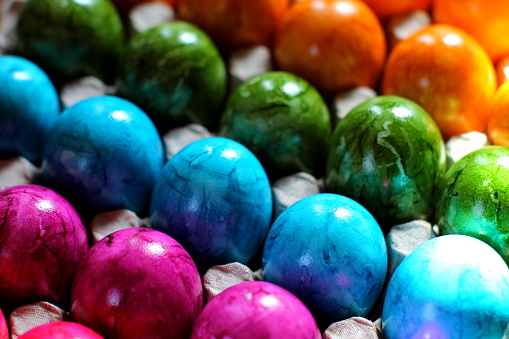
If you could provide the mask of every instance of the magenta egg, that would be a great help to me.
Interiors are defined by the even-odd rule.
[[[203,299],[201,280],[196,267],[190,256],[180,244],[169,236],[161,232],[145,228],[130,228],[111,233],[92,247],[79,266],[73,286],[71,301],[71,310],[75,321],[93,329],[107,338],[137,339],[150,338],[185,338],[189,337],[195,321],[202,308]]]
[[[4,315],[1,309],[0,312],[0,339],[8,339],[9,337],[9,331],[7,323]]]
[[[257,338],[272,339],[286,338],[301,339],[316,339],[321,338],[320,332],[311,313],[299,299],[286,290],[276,285],[262,281],[253,281],[237,284],[227,289],[216,296],[206,305],[197,320],[192,335],[192,339],[232,338],[253,339]]]
[[[83,325],[76,323],[64,321],[60,321],[56,322],[51,322],[36,327],[26,332],[22,335],[17,338],[19,339],[104,339],[99,334]]]
[[[45,187],[34,185],[23,185],[9,188],[0,192],[0,304],[9,308],[40,301],[47,301],[61,305],[68,303],[73,279],[78,266],[88,249],[88,244],[86,230],[78,214],[71,204],[57,193]]]

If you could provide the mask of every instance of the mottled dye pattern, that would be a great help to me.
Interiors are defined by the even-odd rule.
[[[163,231],[176,239],[187,249],[195,260],[206,263],[208,268],[214,264],[223,264],[237,261],[245,264],[249,262],[256,252],[262,245],[270,225],[272,212],[272,198],[270,186],[266,173],[256,157],[246,148],[237,142],[226,138],[215,137],[204,139],[191,143],[168,161],[154,189],[151,204],[151,224],[153,228]]]
[[[88,246],[86,230],[74,208],[64,198],[48,188],[34,185],[24,185],[9,188],[0,192],[0,306],[8,308],[24,305],[43,300],[63,306],[69,302],[71,285],[78,265],[88,250]]]
[[[78,339],[102,339],[104,338],[94,331],[80,324],[67,321],[55,321],[53,322],[47,323],[36,327],[26,332],[17,338],[22,339]]]
[[[40,0],[29,0],[20,15],[17,26],[18,42],[16,51],[25,57],[33,61],[53,76],[65,78],[73,78],[86,74],[94,75],[108,82],[113,81],[119,55],[124,43],[123,27],[116,9],[109,0],[60,0],[56,1]]]
[[[23,156],[35,164],[41,160],[44,145],[47,135],[54,124],[60,112],[60,105],[58,95],[52,83],[43,70],[30,61],[14,56],[1,56],[0,61],[0,77],[1,81],[0,92],[0,157],[5,158],[17,155]]]
[[[426,219],[431,216],[434,210],[434,200],[436,188],[445,174],[446,168],[445,146],[439,130],[431,118],[421,107],[406,99],[393,96],[381,96],[367,101],[353,109],[337,126],[331,139],[331,147],[327,164],[327,184],[330,191],[347,196],[357,201],[369,210],[381,225],[386,228],[398,223],[419,219]]]
[[[254,281],[241,283],[233,286],[216,296],[207,304],[198,318],[190,339],[231,338],[256,339],[260,338],[271,339],[291,338],[296,339],[321,339],[321,334],[311,313],[299,299],[286,290],[276,285],[262,281]]]
[[[370,213],[363,207],[349,198],[334,194],[317,194],[299,201],[284,211],[275,221],[268,234],[263,254],[263,272],[265,280],[284,287],[301,299],[311,310],[318,321],[325,325],[354,316],[366,316],[378,297],[384,283],[387,269],[387,249],[381,229]]]
[[[79,207],[91,212],[126,208],[136,212],[142,211],[148,204],[153,186],[163,166],[164,156],[162,142],[153,123],[143,111],[133,104],[123,99],[107,96],[84,100],[65,110],[57,121],[49,136],[45,150],[43,165],[43,179],[45,184],[61,193]]]
[[[202,308],[203,303],[201,281],[196,267],[188,253],[172,238],[158,231],[142,228],[131,228],[115,232],[104,238],[90,249],[79,268],[73,285],[71,310],[74,320],[93,329],[107,338],[144,339],[188,338],[196,319]]]
[[[320,174],[323,170],[331,128],[329,112],[320,94],[307,82],[301,78],[285,72],[268,72],[250,80],[239,87],[228,100],[221,122],[220,134],[238,141],[250,149],[260,160],[269,173],[280,176],[301,171]]]
[[[185,22],[174,21],[156,26],[133,37],[126,48],[119,77],[119,93],[140,106],[156,121],[159,129],[166,131],[176,123],[193,122],[205,125],[209,125],[217,120],[218,114],[226,92],[226,69],[223,61],[217,49],[209,37],[202,31],[193,25]]]
[[[396,270],[388,286],[383,309],[383,328],[387,339],[430,338],[445,339],[502,338],[509,321],[509,271],[504,261],[494,250],[484,243],[474,238],[461,235],[447,235],[430,240],[419,247],[406,258]]]
[[[462,234],[477,238],[485,242],[495,249],[509,265],[509,211],[507,207],[509,203],[509,148],[501,146],[488,146],[467,155],[454,164],[447,172],[443,181],[438,190],[438,194],[436,218],[441,234]]]

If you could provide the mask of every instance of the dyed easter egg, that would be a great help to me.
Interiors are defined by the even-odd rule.
[[[444,176],[446,169],[445,147],[439,129],[429,115],[418,105],[406,99],[394,96],[382,96],[368,100],[355,108],[337,125],[331,139],[331,147],[328,158],[326,182],[330,191],[350,197],[366,207],[383,227],[417,219],[427,219],[434,210],[434,196],[436,188]]]
[[[119,93],[141,107],[154,119],[161,130],[167,130],[174,123],[194,122],[204,125],[209,125],[217,120],[218,113],[226,93],[226,69],[223,60],[211,39],[202,31],[193,25],[185,22],[177,21],[167,22],[138,34],[133,37],[126,48],[119,77]]]
[[[395,272],[389,283],[383,307],[383,331],[387,339],[426,338],[447,338],[451,339],[482,338],[502,338],[509,322],[509,271],[504,261],[491,247],[476,239],[461,235],[447,235],[435,238],[421,245],[405,258]]]
[[[124,36],[122,23],[114,6],[109,0],[61,0],[57,1],[39,0],[29,0],[24,7],[20,15],[17,26],[17,52],[39,65],[52,76],[67,78],[75,78],[84,74],[96,76],[107,82],[113,81],[120,51],[123,47]]]
[[[9,333],[9,328],[6,321],[4,313],[0,309],[0,339],[8,339],[10,338]]]
[[[497,145],[509,147],[509,82],[506,82],[500,86],[497,91],[491,102],[490,109],[490,116],[488,123],[487,134],[491,143]]]
[[[71,311],[75,321],[93,329],[107,338],[140,339],[188,338],[198,315],[202,308],[202,289],[200,277],[194,263],[189,255],[180,244],[170,237],[160,232],[144,228],[129,228],[112,233],[104,238],[91,248],[80,265],[73,285]]]
[[[206,305],[197,320],[190,339],[229,338],[236,338],[255,339],[260,338],[273,339],[284,338],[307,339],[320,339],[321,335],[313,315],[299,299],[286,290],[276,285],[262,281],[245,282],[232,286],[216,296]]]
[[[34,163],[40,162],[47,135],[55,122],[60,112],[60,105],[58,95],[54,86],[44,71],[29,60],[14,56],[0,56],[0,79],[2,79],[2,86],[0,86],[0,156],[4,158],[17,155],[23,156]]]
[[[10,308],[44,300],[61,305],[68,303],[73,279],[78,265],[88,250],[87,233],[78,214],[68,201],[50,189],[35,185],[25,185],[9,188],[0,192],[0,217],[2,224],[0,231],[0,273],[0,306]]]
[[[462,30],[452,26],[441,24],[435,24],[422,29],[403,41],[397,44],[390,54],[386,64],[382,84],[382,93],[388,95],[398,95],[414,101],[423,107],[433,118],[439,127],[445,140],[455,135],[472,131],[484,131],[487,123],[489,103],[497,87],[497,81],[494,67],[490,59],[478,42]]]
[[[155,186],[151,203],[151,226],[170,235],[185,247],[194,259],[209,266],[233,262],[248,263],[262,245],[270,225],[272,212],[272,197],[270,185],[265,171],[254,155],[246,148],[237,142],[226,138],[215,137],[195,141],[180,151],[167,162]]]
[[[58,119],[48,138],[44,156],[42,177],[45,183],[59,192],[80,207],[95,211],[110,210],[124,208],[139,212],[145,208],[150,198],[151,191],[163,165],[164,155],[162,142],[153,123],[145,113],[132,103],[116,97],[106,96],[84,100],[66,109]]]
[[[283,21],[279,26],[276,33],[274,48],[274,57],[279,69],[299,75],[314,85],[323,95],[332,95],[355,86],[361,86],[374,87],[382,71],[386,56],[386,43],[383,29],[378,19],[369,7],[361,1],[353,0],[307,0],[295,2],[283,17]]]
[[[437,191],[438,195],[436,211],[436,218],[441,234],[462,234],[477,238],[492,246],[509,264],[509,247],[508,232],[509,212],[504,206],[509,206],[509,189],[508,185],[509,171],[509,148],[501,146],[488,146],[468,154],[453,165],[448,171]]]
[[[366,209],[356,202],[346,197],[334,194],[318,194],[300,200],[281,213],[272,226],[265,242],[262,264],[264,279],[288,290],[297,296],[314,314],[316,319],[325,325],[354,316],[366,316],[374,304],[379,295],[385,280],[387,268],[387,250],[383,234],[375,219]]]
[[[319,93],[307,82],[301,78],[286,72],[268,72],[252,79],[238,87],[228,100],[221,122],[220,134],[226,137],[234,139],[246,146],[258,157],[269,173],[274,173],[278,175],[289,174],[301,171],[319,173],[323,170],[331,128],[330,116],[327,107]]]
[[[104,338],[94,331],[80,324],[66,321],[55,321],[53,322],[47,323],[36,327],[26,332],[17,338],[24,339],[102,339]]]

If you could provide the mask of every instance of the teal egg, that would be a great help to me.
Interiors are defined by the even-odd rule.
[[[204,32],[193,25],[182,21],[164,23],[138,34],[131,39],[125,52],[119,77],[119,93],[145,110],[153,119],[160,130],[166,130],[174,124],[192,122],[204,125],[210,125],[218,120],[218,115],[226,93],[227,74],[224,62],[216,47],[212,41]]]
[[[374,215],[378,222],[386,228],[395,224],[417,219],[426,219],[433,215],[435,191],[446,171],[446,157],[444,143],[439,130],[432,118],[419,106],[410,100],[394,96],[380,96],[362,103],[351,111],[337,126],[332,136],[330,150],[327,161],[326,183],[330,191],[350,197],[363,205]]]
[[[509,264],[509,211],[507,207],[509,203],[509,148],[501,146],[489,146],[468,154],[457,162],[448,170],[444,179],[438,189],[438,195],[436,211],[437,221],[441,234],[462,234],[477,238],[492,246]]]
[[[220,131],[221,135],[236,140],[250,149],[260,160],[269,173],[280,175],[302,171],[320,174],[324,167],[331,127],[329,112],[321,96],[316,89],[303,79],[287,72],[268,72],[252,79],[238,87],[229,99],[222,117]]]
[[[92,75],[98,77],[107,82],[113,82],[119,55],[123,47],[124,39],[122,22],[113,4],[108,0],[29,0],[24,7],[20,15],[17,27],[18,40],[16,49],[18,53],[34,62],[54,77],[59,77],[65,79],[78,77],[84,75]]]

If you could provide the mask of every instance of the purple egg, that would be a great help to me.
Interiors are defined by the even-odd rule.
[[[300,300],[288,291],[276,285],[262,281],[240,283],[231,287],[216,296],[207,304],[198,318],[190,339],[233,338],[252,339],[259,338],[268,339],[273,338],[314,339],[322,338],[315,320],[310,312]]]
[[[71,310],[75,321],[93,329],[107,338],[137,339],[150,338],[188,338],[198,315],[202,308],[203,299],[201,281],[196,267],[190,256],[179,243],[169,236],[159,231],[143,228],[130,228],[115,232],[105,237],[91,248],[78,268],[72,292]]]
[[[86,230],[78,214],[68,201],[55,192],[45,187],[34,185],[21,185],[0,191],[0,303],[9,307],[13,307],[43,300],[59,304],[64,304],[68,302],[72,283],[78,265],[88,250],[88,244]]]

